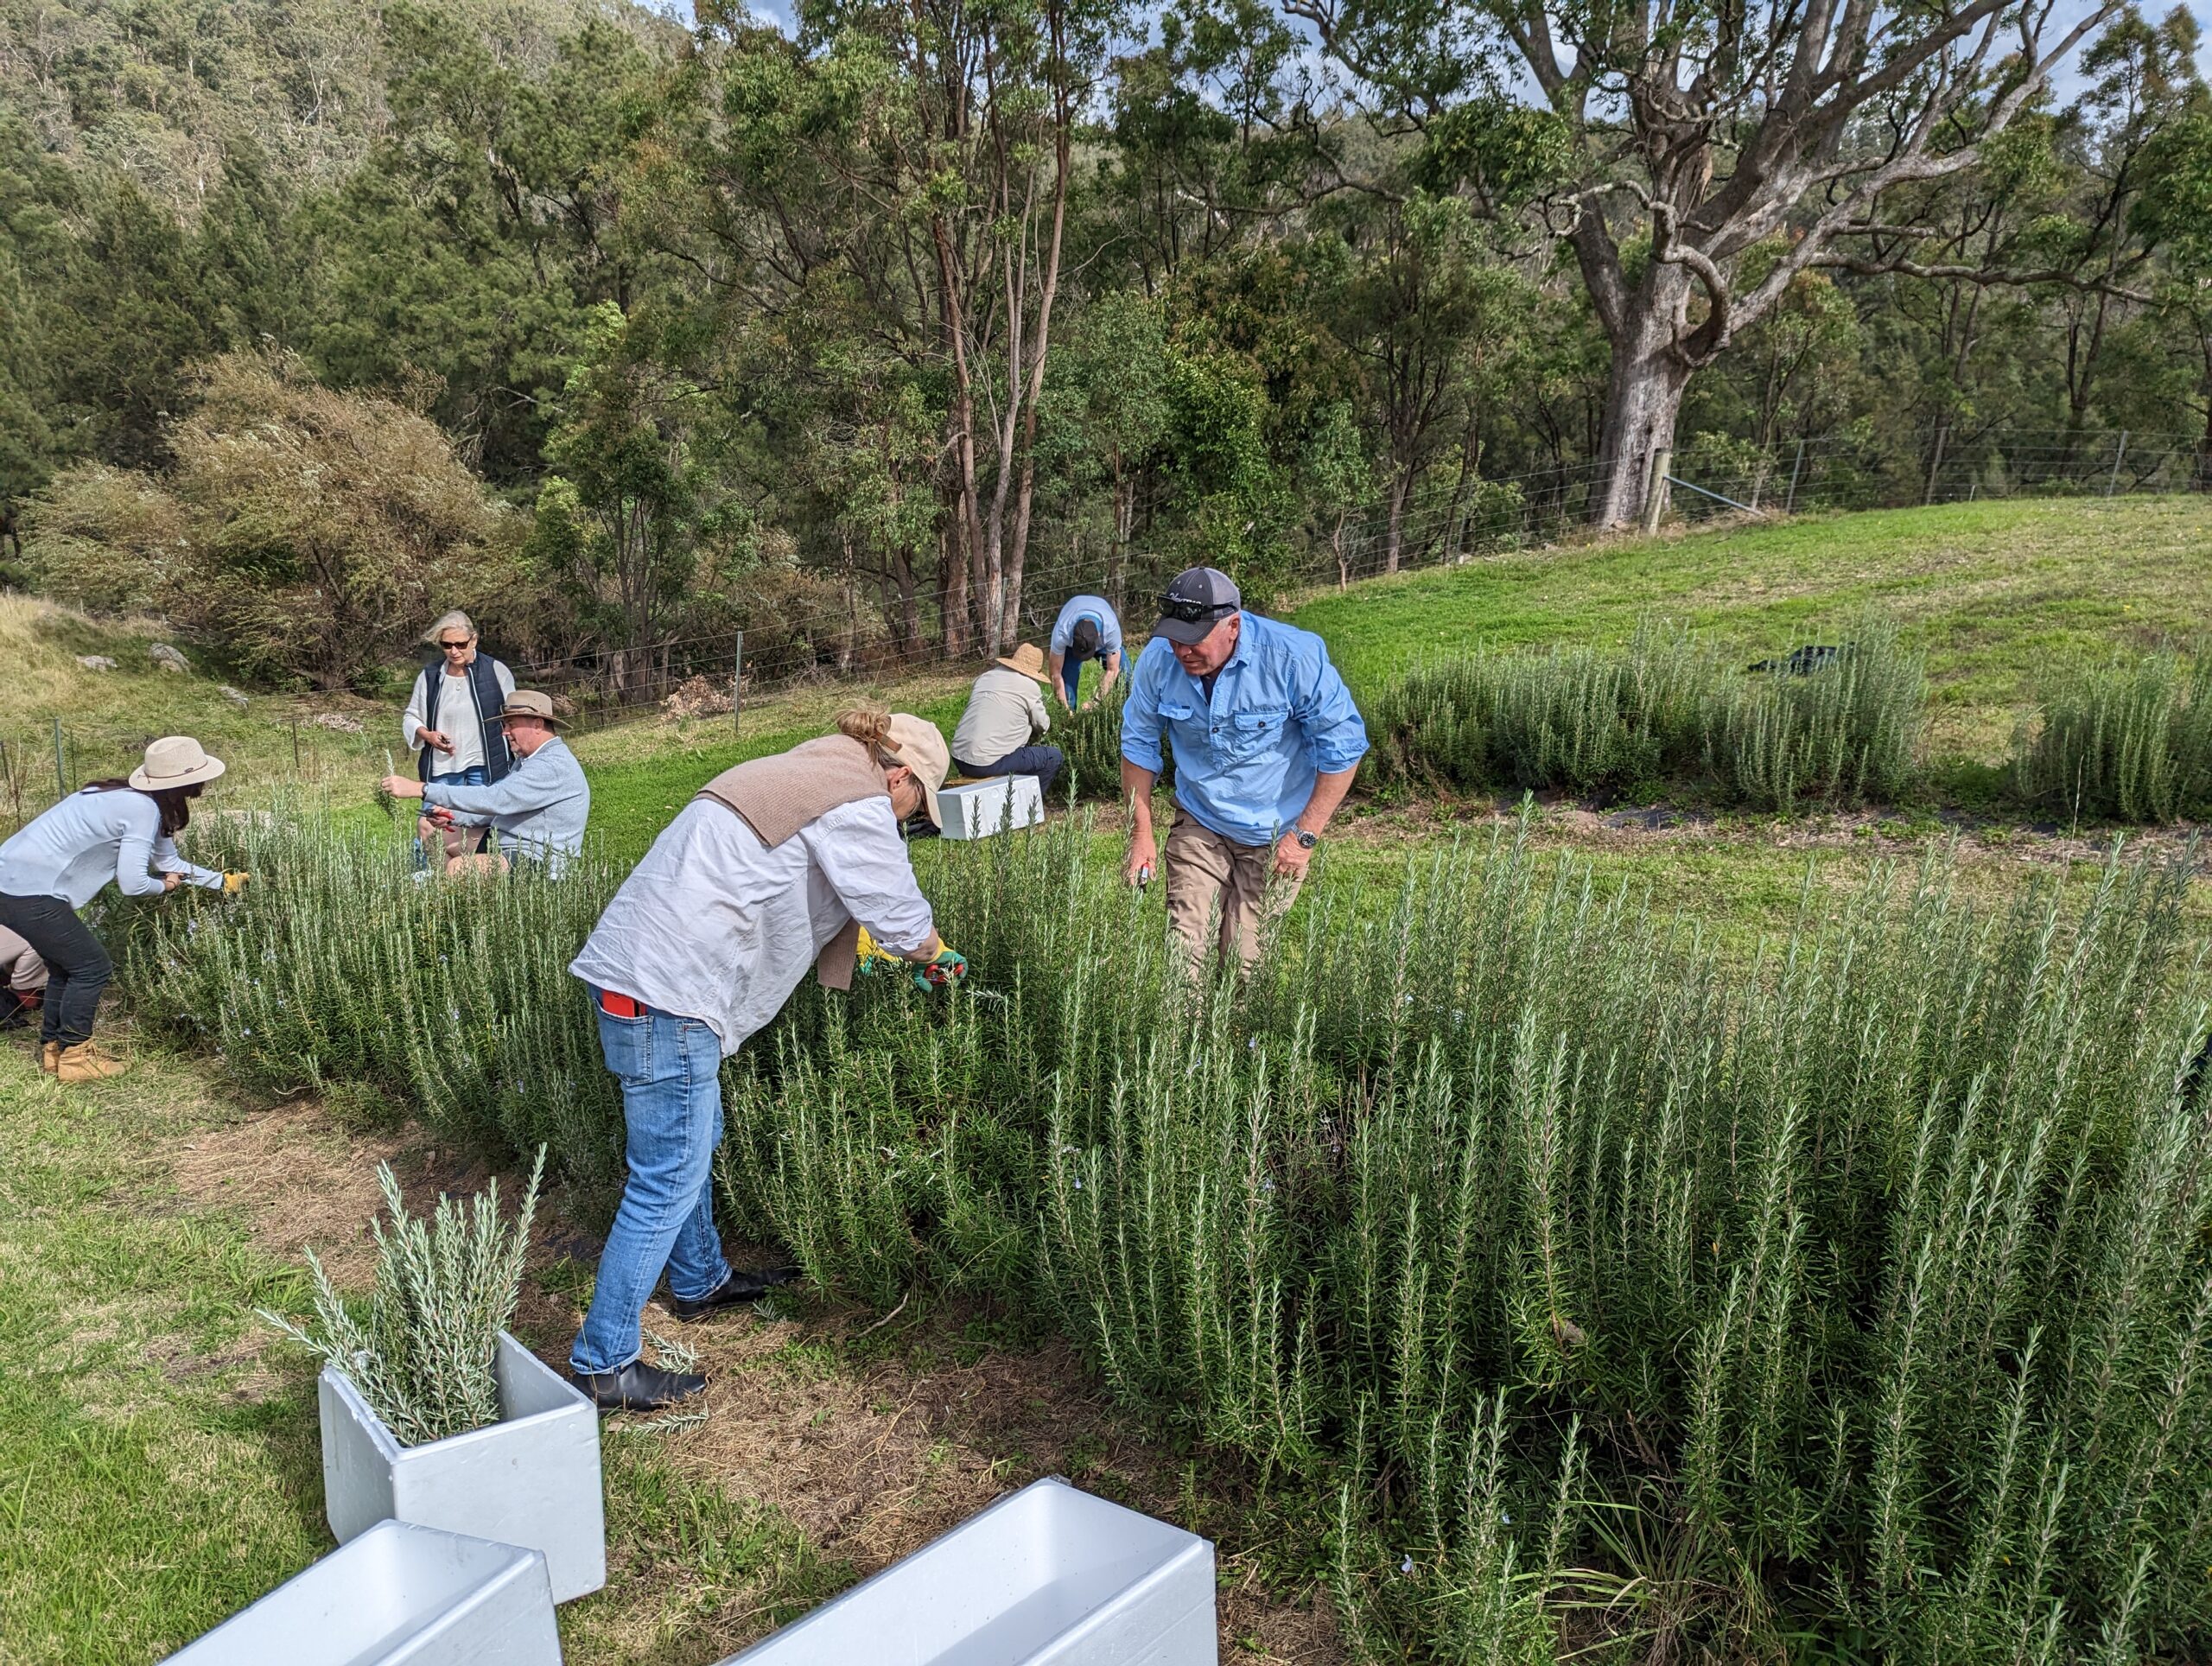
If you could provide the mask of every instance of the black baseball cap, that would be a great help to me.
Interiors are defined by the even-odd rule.
[[[1077,621],[1071,633],[1070,648],[1079,660],[1088,660],[1101,656],[1101,633],[1099,625],[1088,615]]]
[[[1186,646],[1203,640],[1221,620],[1240,611],[1241,595],[1237,586],[1225,573],[1210,567],[1193,567],[1176,575],[1160,599],[1161,613],[1152,634]]]

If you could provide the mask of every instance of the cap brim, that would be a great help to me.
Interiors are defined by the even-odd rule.
[[[932,823],[942,830],[943,824],[938,799],[938,790],[917,773],[914,779],[921,787],[924,798],[925,812]]]
[[[1187,621],[1167,617],[1161,617],[1154,626],[1152,635],[1184,645],[1192,645],[1205,639],[1217,626],[1227,614],[1199,621]]]
[[[554,714],[543,714],[524,710],[506,710],[499,714],[496,721],[502,722],[523,719],[534,720],[556,730],[567,727],[568,721]]]

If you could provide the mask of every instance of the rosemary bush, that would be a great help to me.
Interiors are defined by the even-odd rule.
[[[502,1415],[495,1368],[497,1339],[515,1313],[545,1157],[541,1147],[516,1219],[510,1224],[500,1214],[497,1177],[465,1205],[442,1194],[429,1221],[410,1215],[391,1167],[379,1164],[378,1177],[391,1221],[373,1223],[378,1255],[375,1282],[364,1314],[349,1311],[312,1250],[307,1252],[315,1285],[315,1318],[304,1326],[263,1309],[262,1316],[346,1377],[403,1446],[422,1445],[496,1422]]]
[[[1713,645],[1687,633],[1646,623],[1623,649],[1557,648],[1543,652],[1482,650],[1414,671],[1375,699],[1368,714],[1375,779],[1441,782],[1468,792],[1510,786],[1620,792],[1656,790],[1666,784],[1709,791],[1758,808],[1788,811],[1805,798],[1842,804],[1895,796],[1907,785],[1926,699],[1921,661],[1901,649],[1893,623],[1870,613],[1850,622],[1847,651],[1807,673],[1745,673],[1723,664]]]
[[[2212,809],[2212,656],[2199,652],[2187,668],[2174,653],[2163,652],[2061,679],[2043,691],[2036,719],[2024,725],[2015,747],[2014,781],[2022,798],[2082,817],[2166,823]]]
[[[1355,1647],[1377,1660],[1830,1656],[1950,1663],[2204,1658],[2212,1654],[2212,1125],[2193,1074],[2212,993],[2204,932],[2185,918],[2186,862],[2113,862],[2071,898],[2056,880],[1984,907],[1961,900],[1940,852],[1914,873],[1878,868],[1846,904],[1815,904],[1748,963],[1724,961],[1694,926],[1511,835],[1435,854],[1386,894],[1317,879],[1260,976],[1243,987],[1181,987],[1158,910],[1099,870],[1080,817],[1014,837],[917,849],[925,886],[977,974],[955,995],[868,978],[847,996],[803,986],[779,1021],[730,1063],[721,1192],[734,1227],[784,1241],[822,1286],[885,1307],[920,1289],[964,1293],[1071,1335],[1123,1402],[1249,1463],[1258,1484],[1332,1516],[1332,1582]],[[312,853],[312,830],[270,829],[264,901],[170,917],[128,962],[143,1006],[201,1016],[229,1055],[274,1082],[368,1068],[488,1141],[548,1138],[572,1169],[618,1176],[620,1111],[568,963],[613,876],[588,865],[566,894],[407,882],[396,852]],[[257,1033],[280,997],[281,1043]]]

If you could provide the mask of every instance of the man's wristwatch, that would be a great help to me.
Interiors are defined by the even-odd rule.
[[[1317,845],[1319,837],[1317,834],[1301,828],[1293,828],[1292,833],[1297,843],[1303,849],[1310,850]]]

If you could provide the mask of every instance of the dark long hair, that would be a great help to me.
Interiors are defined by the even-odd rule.
[[[153,800],[160,811],[160,826],[162,835],[173,838],[190,824],[189,800],[200,795],[200,785],[151,792],[132,787],[127,779],[110,778],[86,783],[79,791],[86,792],[103,792],[119,790],[140,792]]]

